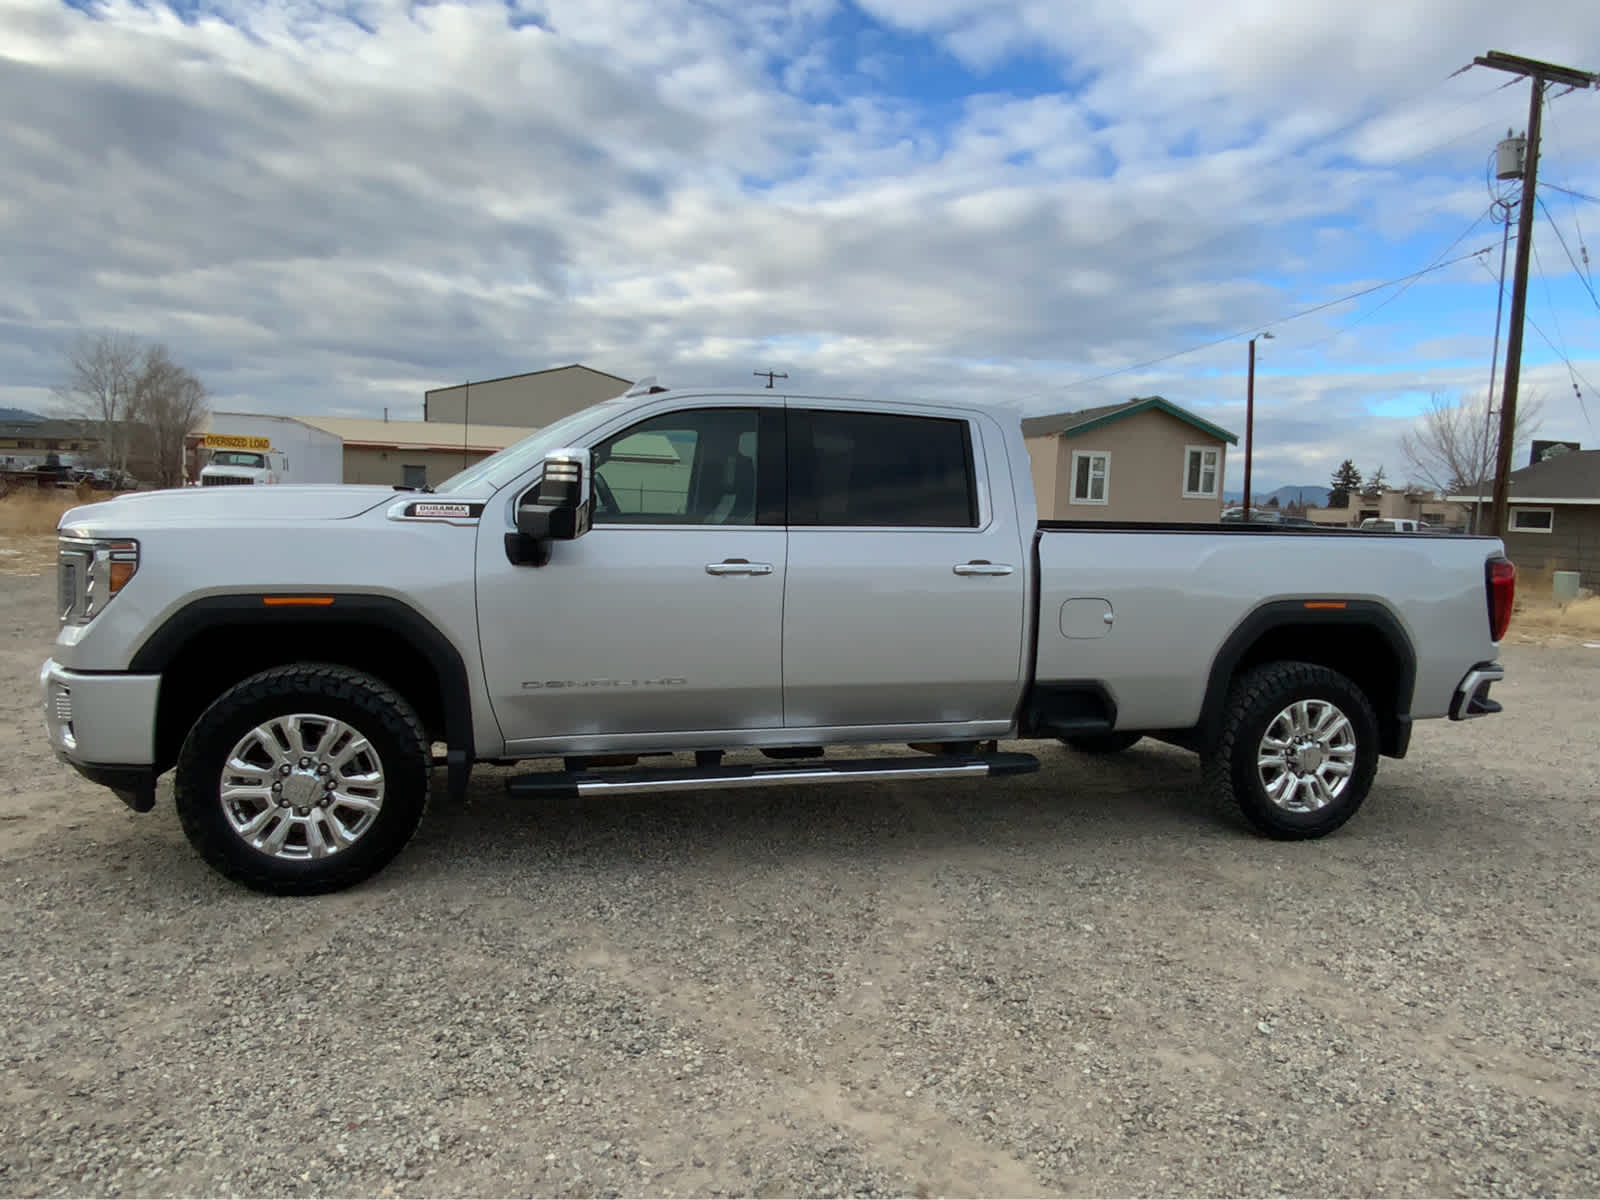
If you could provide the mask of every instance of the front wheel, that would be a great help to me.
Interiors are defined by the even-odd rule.
[[[1276,662],[1253,668],[1237,679],[1230,690],[1219,742],[1203,757],[1207,785],[1217,799],[1235,804],[1255,830],[1278,839],[1314,838],[1328,834],[1350,820],[1365,799],[1375,775],[1379,753],[1377,719],[1368,698],[1350,679],[1326,667],[1299,662]]]
[[[231,687],[206,709],[186,738],[177,763],[175,802],[185,834],[202,857],[222,874],[256,890],[280,894],[314,894],[346,888],[379,871],[406,845],[420,821],[429,788],[429,763],[423,731],[414,710],[398,693],[369,675],[341,666],[297,664],[264,671]]]

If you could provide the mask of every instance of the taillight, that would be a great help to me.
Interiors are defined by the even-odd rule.
[[[1516,568],[1512,562],[1503,558],[1496,558],[1488,561],[1486,570],[1488,609],[1492,640],[1497,643],[1502,640],[1508,628],[1513,608],[1515,592]]]

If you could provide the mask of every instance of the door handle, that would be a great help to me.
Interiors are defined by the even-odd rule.
[[[1009,564],[995,564],[985,560],[974,560],[967,563],[954,564],[953,571],[956,575],[965,576],[1004,576],[1012,574],[1015,569]]]
[[[753,563],[745,559],[728,559],[721,562],[706,564],[705,569],[708,574],[716,576],[748,575],[750,576],[773,574],[773,566],[769,563]]]

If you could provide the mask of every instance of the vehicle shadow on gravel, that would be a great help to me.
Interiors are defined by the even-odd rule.
[[[437,785],[428,814],[410,846],[390,870],[433,872],[444,864],[510,862],[546,870],[562,861],[583,862],[586,867],[649,860],[802,859],[821,854],[887,860],[955,848],[1024,845],[1047,852],[1051,847],[1168,838],[1237,838],[1250,836],[1238,815],[1218,807],[1202,794],[1198,765],[1192,755],[1158,746],[1131,750],[1112,761],[1091,760],[1044,747],[1039,774],[987,781],[964,780],[716,790],[625,797],[526,799],[507,795],[503,781],[523,768],[478,770],[464,805],[452,805]]]

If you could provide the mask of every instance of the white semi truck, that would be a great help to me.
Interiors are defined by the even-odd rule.
[[[212,413],[211,426],[202,436],[200,448],[207,457],[200,474],[200,486],[276,484],[319,484],[343,482],[343,441],[336,435],[293,418],[250,414]]]

